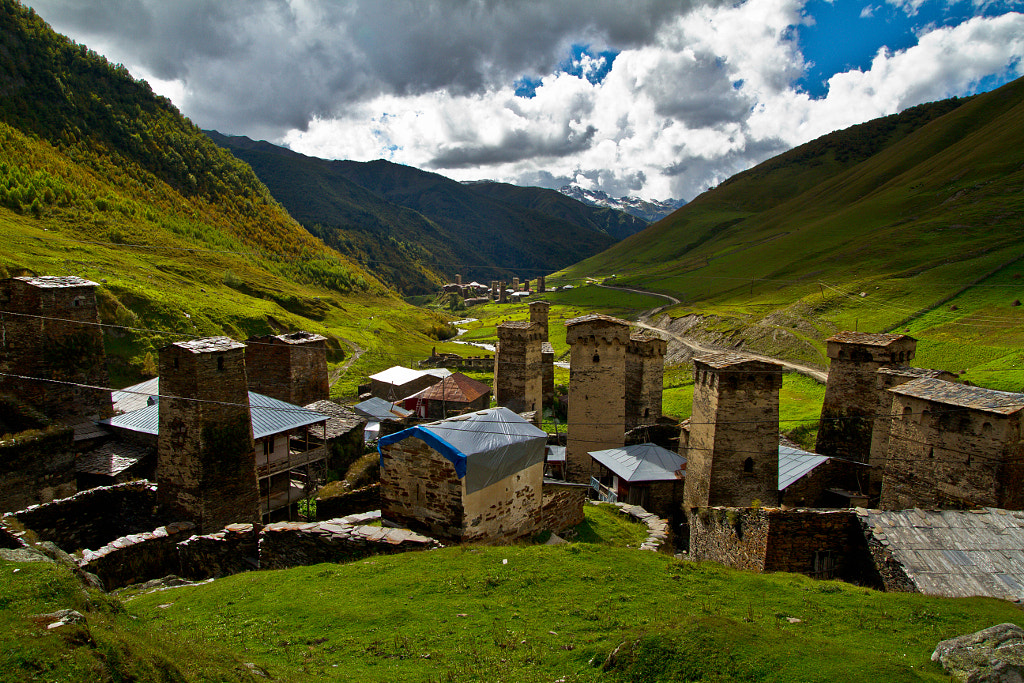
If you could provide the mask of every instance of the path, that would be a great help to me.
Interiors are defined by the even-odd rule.
[[[640,313],[635,324],[640,327],[654,331],[667,336],[698,353],[704,353],[726,351],[731,350],[704,345],[689,338],[677,335],[662,328],[650,324],[655,316],[669,306],[679,304],[680,300],[669,295],[637,289],[613,286],[596,283],[599,287],[655,296],[669,300],[672,303]],[[814,367],[744,350],[743,354],[758,360],[779,364],[787,369],[809,377],[824,385],[827,380],[827,372]]]
[[[365,353],[365,349],[350,340],[342,338],[341,340],[352,348],[352,353],[346,361],[342,365],[338,366],[330,373],[329,380],[329,386],[333,387],[354,362],[360,358],[363,353]]]

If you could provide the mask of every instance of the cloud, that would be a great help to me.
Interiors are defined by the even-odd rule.
[[[317,157],[365,160],[383,158],[439,172],[459,180],[484,178],[557,187],[570,181],[615,195],[634,194],[653,199],[688,198],[765,158],[820,135],[929,100],[970,92],[987,78],[1019,75],[1024,23],[1019,13],[974,18],[952,26],[918,28],[916,45],[898,52],[881,46],[869,66],[832,75],[825,96],[815,99],[797,86],[815,55],[803,55],[795,27],[815,22],[803,0],[684,1],[672,0],[519,0],[349,0],[252,0],[244,6],[210,0],[39,0],[31,3],[54,27],[130,68],[202,127],[269,140]],[[925,0],[886,0],[900,9],[908,30]]]

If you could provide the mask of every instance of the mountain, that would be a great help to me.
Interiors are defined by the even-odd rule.
[[[557,191],[566,196],[589,205],[619,210],[639,218],[647,223],[652,223],[666,217],[679,208],[686,204],[685,200],[670,199],[662,201],[655,200],[651,201],[629,196],[625,196],[618,199],[613,198],[603,191],[586,190],[578,186],[566,185]]]
[[[631,213],[618,208],[601,206],[574,198],[554,190],[535,187],[524,187],[492,181],[471,181],[464,183],[475,191],[501,201],[561,218],[575,224],[584,226],[619,240],[636,233],[645,228],[649,222]]]
[[[930,103],[821,137],[739,174],[697,198],[667,218],[564,272],[570,278],[618,274],[617,283],[672,294],[684,302],[669,312],[673,327],[731,347],[748,347],[826,365],[823,339],[840,329],[908,332],[920,339],[916,364],[968,372],[965,378],[999,388],[1024,390],[1024,373],[1019,370],[1024,333],[1019,306],[1024,238],[1024,158],[1024,79],[974,97]]]
[[[456,274],[484,282],[515,277],[534,279],[601,251],[615,242],[618,236],[638,227],[627,217],[590,211],[585,206],[570,210],[560,201],[523,200],[522,195],[541,192],[533,188],[519,192],[463,184],[440,175],[382,160],[367,162],[317,159],[268,143],[208,131],[210,138],[249,164],[274,195],[310,231],[332,246],[365,263],[408,294],[435,291],[438,280],[449,281]],[[420,276],[409,278],[407,271],[416,269]]]
[[[433,341],[424,334],[439,323],[435,316],[406,305],[370,271],[309,234],[279,204],[249,167],[215,144],[144,82],[133,79],[126,69],[52,31],[35,12],[12,0],[0,0],[0,236],[0,277],[21,274],[77,274],[99,283],[100,319],[111,326],[105,339],[113,377],[122,384],[137,380],[160,346],[182,337],[226,334],[237,338],[302,328],[328,335],[333,352],[359,347],[368,350],[358,369],[392,362],[376,351],[392,353],[403,348],[428,351]]]

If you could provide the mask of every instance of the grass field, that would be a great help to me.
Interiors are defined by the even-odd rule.
[[[752,574],[636,549],[646,530],[603,506],[586,506],[587,520],[577,528],[577,541],[566,545],[456,546],[440,550],[237,575],[198,585],[115,597],[84,590],[65,568],[50,564],[0,561],[0,681],[167,681],[427,681],[628,682],[692,680],[785,682],[884,681],[949,681],[929,655],[940,640],[1020,618],[1018,605],[994,599],[943,599],[911,594],[887,594],[853,585],[786,574]],[[38,615],[68,607],[85,614],[85,623],[50,630]]]

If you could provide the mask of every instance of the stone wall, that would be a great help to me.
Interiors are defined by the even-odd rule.
[[[539,462],[526,469],[512,474],[497,482],[475,492],[467,492],[462,480],[463,529],[459,540],[467,542],[491,542],[503,540],[512,540],[532,535],[541,529],[541,511],[543,503],[543,462]]]
[[[74,463],[73,429],[69,427],[57,424],[41,425],[35,428],[15,434],[0,443],[0,512],[20,510],[27,506],[73,495],[76,490]]]
[[[831,459],[814,468],[811,472],[799,479],[780,493],[780,504],[790,507],[834,507],[838,505],[837,496],[828,492],[829,488],[855,492],[867,490],[867,483],[869,468],[859,464],[836,459]]]
[[[122,536],[147,532],[163,524],[164,519],[157,511],[156,487],[148,482],[143,481],[87,490],[67,498],[40,505],[35,505],[9,515],[19,524],[35,533],[39,540],[51,541],[67,552],[72,553],[80,549],[101,547]]]
[[[342,519],[316,523],[302,523],[280,522],[266,526],[260,534],[259,543],[260,569],[277,569],[328,562],[345,562],[373,555],[401,553],[413,550],[422,550],[440,547],[436,540],[402,529],[347,524]]]
[[[693,559],[714,561],[734,568],[756,571],[800,573],[815,578],[834,578],[875,585],[874,573],[859,519],[854,510],[784,510],[772,508],[709,507],[692,510],[690,516],[690,554]]]
[[[394,523],[414,529],[423,530],[433,536],[441,538],[458,538],[463,534],[464,514],[462,499],[462,482],[458,479],[453,464],[420,439],[411,437],[383,448],[381,458],[381,508],[383,517]]]
[[[558,533],[582,523],[585,517],[584,506],[588,498],[589,487],[585,485],[545,481],[542,488],[543,498],[540,529]]]
[[[317,496],[317,520],[325,520],[339,518],[351,514],[373,510],[381,509],[381,484],[378,482],[362,488],[343,492],[336,495]]]
[[[3,333],[0,337],[0,372],[71,382],[76,384],[26,380],[0,375],[0,391],[17,396],[53,418],[72,416],[109,416],[112,408],[110,390],[87,388],[110,386],[96,297],[96,283],[73,276],[43,277],[19,277],[0,280],[0,307],[6,311],[2,318]]]
[[[629,339],[629,326],[627,322],[603,315],[591,315],[567,321],[567,341],[571,347],[568,404],[568,430],[566,460],[566,478],[572,482],[589,483],[594,465],[588,452],[623,446],[624,442],[626,405],[625,392],[626,349]]]
[[[1024,509],[1024,484],[1021,470],[1024,454],[1021,442],[1020,412],[1008,416],[995,412],[953,407],[947,404],[895,393],[893,403],[893,417],[879,505],[882,509],[929,508],[964,508],[987,506],[1014,509]]]
[[[113,589],[162,577],[176,572],[179,565],[177,543],[190,535],[195,527],[191,522],[177,522],[145,532],[121,537],[95,550],[84,549],[79,566],[85,571],[96,575],[107,591]]]
[[[213,577],[226,576],[258,568],[258,536],[252,524],[233,524],[219,532],[200,536],[196,535],[177,543],[179,575],[192,580],[202,580]]]

